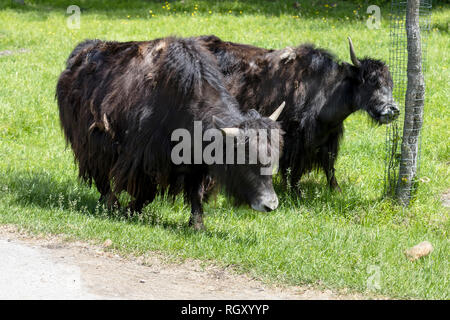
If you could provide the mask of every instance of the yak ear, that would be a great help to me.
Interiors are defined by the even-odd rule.
[[[363,71],[361,67],[355,67],[354,65],[347,63],[344,62],[345,71],[348,78],[350,78],[357,81],[359,83],[364,83]]]
[[[259,118],[261,117],[260,113],[256,110],[255,109],[251,109],[247,111],[248,116],[252,117],[253,118]]]
[[[227,126],[224,122],[224,121],[219,118],[215,116],[213,116],[212,119],[214,126],[219,129],[222,128],[226,127]]]

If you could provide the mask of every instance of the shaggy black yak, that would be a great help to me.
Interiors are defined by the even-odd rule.
[[[79,177],[90,183],[94,182],[103,199],[112,206],[117,203],[117,195],[124,190],[133,197],[128,207],[134,211],[140,211],[144,205],[152,201],[158,192],[167,192],[173,196],[184,191],[185,198],[191,205],[190,224],[198,229],[203,227],[202,203],[211,191],[213,184],[223,186],[227,194],[239,202],[248,204],[258,211],[271,211],[278,207],[278,200],[272,185],[272,173],[261,174],[262,170],[271,168],[271,164],[258,156],[257,161],[210,163],[196,159],[198,155],[202,156],[207,143],[194,141],[191,149],[183,151],[191,154],[185,162],[174,163],[172,151],[175,145],[173,135],[176,130],[183,130],[192,136],[196,135],[196,124],[200,124],[201,136],[212,128],[220,134],[210,141],[223,139],[237,142],[231,150],[221,145],[223,156],[235,161],[241,145],[245,147],[244,159],[248,160],[251,153],[263,149],[269,157],[277,158],[282,138],[271,139],[280,132],[280,127],[275,121],[281,111],[282,105],[271,118],[262,117],[254,110],[241,111],[236,100],[226,89],[214,56],[194,39],[163,38],[145,42],[106,42],[98,40],[88,40],[78,45],[69,56],[66,68],[59,77],[56,93],[61,124],[68,144],[72,147],[79,169]],[[249,138],[249,130],[258,130],[257,139]],[[267,139],[263,139],[258,134],[267,131]]]
[[[300,180],[301,176],[315,168],[324,169],[330,188],[340,190],[335,175],[335,161],[338,155],[339,141],[343,134],[343,121],[355,111],[364,110],[378,123],[385,124],[398,117],[399,111],[392,98],[393,82],[387,66],[381,61],[369,58],[357,59],[349,37],[350,53],[352,64],[340,62],[329,52],[310,45],[301,45],[295,48],[287,48],[280,50],[271,50],[248,45],[223,41],[215,36],[204,36],[196,38],[201,44],[216,56],[228,90],[237,100],[243,111],[254,108],[263,115],[269,115],[281,101],[286,101],[286,108],[280,118],[285,133],[283,155],[280,161],[280,167],[285,181],[295,185]]]

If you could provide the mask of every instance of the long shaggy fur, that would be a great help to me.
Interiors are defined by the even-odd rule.
[[[233,166],[221,165],[174,165],[171,160],[171,151],[174,144],[170,139],[173,131],[180,128],[188,129],[192,134],[194,121],[202,121],[204,130],[214,127],[213,116],[220,118],[228,127],[239,127],[252,126],[256,129],[280,129],[276,123],[260,116],[257,112],[241,112],[235,98],[230,95],[223,84],[223,77],[217,66],[216,58],[193,39],[164,38],[146,42],[106,42],[98,40],[87,40],[76,47],[67,60],[67,67],[60,76],[57,86],[57,96],[61,124],[67,141],[71,146],[79,166],[79,176],[90,184],[93,180],[102,196],[112,202],[116,201],[115,195],[125,190],[135,199],[132,205],[137,211],[154,198],[157,192],[168,192],[174,196],[183,190],[189,202],[198,195],[201,202],[207,195],[213,183],[223,185],[231,196],[248,202],[257,185],[247,185],[243,184],[242,171],[236,172]]]

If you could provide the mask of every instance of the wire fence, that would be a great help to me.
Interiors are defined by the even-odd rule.
[[[391,0],[390,25],[390,50],[388,63],[394,84],[393,96],[394,100],[398,105],[401,111],[401,116],[390,124],[386,126],[385,149],[385,165],[384,194],[390,197],[394,197],[399,179],[399,167],[402,162],[408,162],[413,163],[414,159],[401,159],[401,148],[404,118],[405,114],[405,97],[407,85],[407,70],[408,58],[406,24],[406,17],[407,1]],[[424,75],[426,72],[427,42],[428,34],[430,30],[430,21],[432,4],[432,0],[421,0],[419,10],[419,21],[421,37],[422,57],[422,70]],[[420,132],[418,132],[419,142],[418,140],[417,168],[415,180],[411,185],[410,195],[413,195],[416,187],[420,169],[421,137]],[[418,107],[414,109],[414,116],[422,117],[423,108]],[[413,145],[416,141],[407,141]]]

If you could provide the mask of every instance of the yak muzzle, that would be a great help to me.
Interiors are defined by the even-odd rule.
[[[396,119],[397,119],[400,113],[400,111],[398,107],[394,104],[387,104],[383,109],[383,110],[380,114],[378,121],[383,124],[387,124]]]
[[[271,193],[260,197],[259,196],[258,201],[252,202],[251,207],[255,210],[262,212],[269,212],[275,210],[278,206],[279,203],[278,198],[275,193]]]

